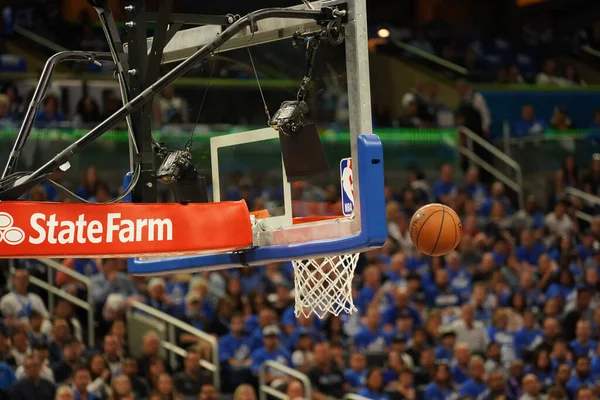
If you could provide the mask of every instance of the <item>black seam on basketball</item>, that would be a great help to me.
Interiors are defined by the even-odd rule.
[[[444,209],[444,207],[442,204],[442,211],[441,209],[442,215],[442,220],[441,220],[437,238],[435,243],[430,253],[431,256],[434,252],[437,246],[443,229],[444,217],[446,213]]]
[[[435,213],[443,211],[441,210],[437,210],[433,212],[423,221],[423,222],[417,234],[417,235],[415,243],[418,249],[419,245],[419,238],[421,231],[427,222]],[[429,255],[431,254],[426,254]]]
[[[456,247],[457,243],[456,244],[457,238],[457,224],[452,215],[452,213],[448,212],[449,216],[452,220],[454,225],[454,234],[453,249]]]

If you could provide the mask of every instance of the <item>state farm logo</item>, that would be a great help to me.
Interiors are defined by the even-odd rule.
[[[0,241],[10,245],[18,245],[27,239],[30,244],[39,245],[46,243],[51,244],[84,244],[158,242],[173,240],[173,224],[170,218],[152,218],[128,219],[122,217],[121,213],[107,213],[105,220],[87,219],[85,214],[81,214],[74,220],[65,219],[59,220],[56,214],[47,215],[42,213],[33,213],[28,221],[33,232],[28,238],[23,229],[14,226],[14,218],[8,213],[0,212]]]
[[[25,232],[20,228],[13,226],[14,222],[13,217],[9,214],[4,212],[0,212],[0,242],[4,242],[10,245],[17,245],[21,243],[25,240]]]

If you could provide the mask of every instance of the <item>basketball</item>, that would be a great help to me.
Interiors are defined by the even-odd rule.
[[[460,241],[462,229],[460,218],[453,209],[442,204],[434,203],[422,207],[415,212],[410,222],[410,233],[411,239],[414,244],[422,253],[432,256],[442,256],[447,254],[454,250]]]

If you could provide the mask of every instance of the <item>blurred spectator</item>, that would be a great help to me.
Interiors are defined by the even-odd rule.
[[[199,400],[219,400],[219,394],[214,385],[212,384],[207,383],[202,386],[199,398]]]
[[[314,356],[314,367],[309,370],[307,374],[313,386],[313,398],[317,400],[324,400],[330,397],[341,398],[349,391],[349,385],[346,381],[344,374],[333,361],[331,356],[329,343],[324,342],[315,345]],[[383,382],[381,375],[381,382],[381,387]],[[368,383],[368,375],[367,377],[367,385]]]
[[[570,235],[575,228],[574,222],[571,218],[567,213],[567,203],[563,201],[559,201],[556,205],[554,211],[546,215],[544,219],[544,223],[549,232],[557,237],[561,237]]]
[[[247,384],[243,384],[243,385],[238,386],[234,393],[234,395],[233,400],[255,400],[257,399],[256,394],[253,387],[252,386]]]
[[[129,275],[126,274],[117,270],[117,266],[114,259],[104,259],[102,272],[95,275],[91,278],[92,289],[92,293],[94,300],[97,304],[104,304],[110,294],[119,294],[125,297],[136,296],[138,292]]]
[[[41,377],[41,366],[39,361],[33,356],[26,356],[23,362],[25,373],[25,377],[19,380],[11,387],[10,394],[10,399],[29,400],[54,400],[55,392],[55,388],[54,384]]]
[[[472,356],[469,363],[470,378],[465,381],[460,388],[459,395],[472,398],[477,398],[483,395],[487,389],[484,365],[484,360],[479,356]]]
[[[31,314],[35,311],[44,318],[49,318],[49,313],[43,301],[37,294],[29,292],[29,272],[25,269],[17,269],[14,274],[13,279],[13,290],[0,298],[0,311],[6,325],[17,328],[18,327],[29,328],[28,322]]]
[[[557,106],[554,110],[553,115],[550,122],[552,129],[557,130],[569,130],[573,128],[573,124],[568,115],[566,108],[562,106]]]
[[[416,127],[421,127],[422,125],[431,124],[434,122],[434,115],[430,113],[429,105],[424,83],[420,80],[415,80],[410,90],[402,97],[402,105],[406,112],[403,118],[406,122],[411,122]]]
[[[50,94],[45,97],[44,102],[44,109],[39,111],[36,117],[36,126],[41,127],[47,127],[54,126],[60,123],[65,121],[65,115],[59,111],[58,100],[56,96]]]
[[[158,126],[161,126],[169,124],[173,124],[184,123],[188,121],[187,114],[187,106],[184,100],[176,94],[174,87],[171,85],[164,88],[156,102],[155,119]]]
[[[15,124],[13,118],[10,113],[10,100],[8,96],[0,93],[0,129],[6,129],[13,128]]]
[[[592,125],[591,123],[590,130],[591,128],[593,134],[598,134],[599,131],[600,133],[600,109],[596,109],[593,114]]]
[[[536,77],[536,84],[548,86],[549,85],[556,85],[560,83],[560,78],[556,74],[556,64],[554,60],[546,60],[544,63],[542,72],[539,73]]]
[[[434,80],[427,82],[425,92],[425,99],[426,99],[429,111],[429,115],[432,116],[432,123],[436,123],[438,112],[448,109],[446,105],[438,99],[439,93],[439,83]]]
[[[575,360],[575,371],[568,382],[567,381],[566,387],[569,392],[571,396],[575,396],[578,389],[583,386],[594,387],[594,381],[590,375],[590,361],[588,357],[584,355],[579,355]]]
[[[358,392],[358,396],[363,396],[370,399],[377,400],[391,400],[390,396],[383,392],[384,387],[383,382],[383,376],[381,370],[378,368],[374,368],[369,371],[366,378],[366,386]]]
[[[475,320],[475,313],[472,305],[466,304],[461,307],[461,317],[456,320],[453,324],[453,328],[456,333],[458,343],[462,343],[468,346],[472,352],[481,352],[485,351],[489,341],[488,335],[482,322]]]
[[[584,86],[586,86],[586,81],[582,80],[577,69],[575,65],[569,64],[565,69],[564,77],[565,85]]]
[[[111,382],[110,395],[109,400],[123,400],[132,398],[132,390],[131,383],[128,377],[124,375],[120,375],[113,378]]]
[[[49,360],[48,356],[49,354],[47,346],[43,345],[39,345],[32,348],[32,355],[36,358],[40,365],[40,377],[52,383],[55,383],[55,380],[53,371],[49,365]],[[17,380],[22,380],[20,379],[26,378],[25,367],[24,365],[21,365],[16,369],[15,374]]]
[[[366,350],[371,351],[383,351],[388,343],[388,338],[387,336],[381,327],[381,318],[380,313],[376,306],[370,306],[365,313],[364,323],[354,338],[354,345],[357,351],[362,351]]]
[[[508,83],[513,84],[522,84],[526,83],[525,80],[521,74],[521,72],[518,66],[514,64],[509,66],[508,71]]]
[[[522,381],[523,395],[518,400],[541,400],[544,398],[541,392],[541,387],[539,382],[536,376],[532,374],[529,374],[524,377]]]
[[[439,363],[435,365],[435,373],[433,376],[433,381],[427,385],[424,394],[424,399],[429,400],[446,399],[455,392],[452,382],[450,370],[448,364],[444,363]]]
[[[91,374],[88,368],[84,367],[79,367],[74,370],[72,375],[73,377],[72,384],[75,400],[100,400],[99,396],[93,393],[88,392],[88,387],[91,382]]]
[[[516,123],[514,127],[514,132],[515,136],[520,137],[531,135],[536,135],[543,134],[548,128],[548,124],[544,121],[540,119],[536,119],[535,112],[531,105],[524,105],[521,109],[521,120]]]
[[[93,393],[101,398],[107,398],[111,391],[110,383],[112,377],[109,367],[101,354],[94,354],[89,361],[89,370],[90,368],[92,382],[88,385],[87,390],[88,392]]]
[[[251,361],[250,355],[251,351],[251,339],[244,332],[243,316],[240,314],[234,314],[231,319],[230,324],[230,333],[219,338],[219,358],[224,368],[228,373],[233,381],[232,384],[246,381],[249,377]]]
[[[64,343],[62,351],[62,359],[54,364],[52,367],[53,375],[57,383],[62,383],[67,381],[71,378],[73,371],[77,369],[78,364],[81,362],[82,352],[82,344],[77,340],[73,338],[69,338]]]
[[[584,387],[579,387],[576,392],[576,396],[575,399],[578,400],[590,400],[594,399],[594,393],[592,388],[590,387],[582,386]]]
[[[72,123],[76,126],[89,126],[100,121],[101,120],[100,109],[97,103],[90,95],[85,96],[78,102],[75,116]]]
[[[96,168],[92,166],[92,167],[87,168],[83,176],[82,181],[76,191],[76,194],[81,197],[89,200],[96,194],[97,188],[100,184],[100,180],[98,176]]]
[[[11,82],[4,85],[0,91],[1,94],[5,94],[8,98],[9,102],[9,108],[8,113],[13,119],[18,120],[21,118],[24,113],[24,109],[25,105],[23,99],[19,94],[18,88],[15,84]],[[2,114],[0,110],[0,115]]]
[[[456,195],[457,185],[454,181],[454,174],[453,167],[449,164],[445,164],[441,167],[440,174],[440,178],[433,187],[433,192],[434,200],[445,204],[449,204]]]
[[[138,376],[139,369],[138,364],[136,359],[132,357],[125,357],[123,361],[121,368],[122,373],[127,376],[128,376],[131,382],[133,393],[139,398],[147,398],[150,390],[147,382],[145,378]]]
[[[280,346],[279,337],[282,333],[276,325],[269,325],[262,329],[263,341],[264,345],[254,351],[251,355],[252,362],[251,367],[252,373],[257,376],[260,368],[260,366],[266,361],[270,359],[291,367],[293,365],[290,354],[285,349]],[[269,384],[282,376],[278,371],[267,369],[265,376],[265,381]]]

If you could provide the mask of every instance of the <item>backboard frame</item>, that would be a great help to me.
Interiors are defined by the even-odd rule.
[[[167,274],[176,271],[212,270],[243,266],[256,266],[274,262],[364,251],[370,248],[382,246],[387,238],[384,191],[383,152],[381,142],[378,137],[372,134],[372,123],[370,93],[368,39],[366,11],[366,0],[330,0],[310,3],[316,9],[346,4],[347,8],[347,20],[345,27],[346,66],[351,156],[355,170],[353,181],[355,212],[352,218],[343,218],[305,224],[284,226],[274,229],[258,229],[254,237],[254,248],[232,253],[153,259],[131,258],[127,264],[130,273],[144,275]],[[298,29],[311,30],[313,22],[300,21],[302,26],[288,20],[275,19],[263,22],[255,36],[242,34],[246,44],[258,44],[288,38]],[[165,49],[164,57],[168,61],[170,57],[179,58],[186,50],[194,47],[194,39],[200,42],[207,40],[206,34],[213,35],[205,27],[193,28],[195,32],[179,33],[175,35],[187,35],[186,40],[179,43],[174,39],[170,48]],[[235,42],[230,42],[230,47],[235,48]],[[303,5],[294,8],[307,8]],[[228,50],[222,46],[221,51]]]

